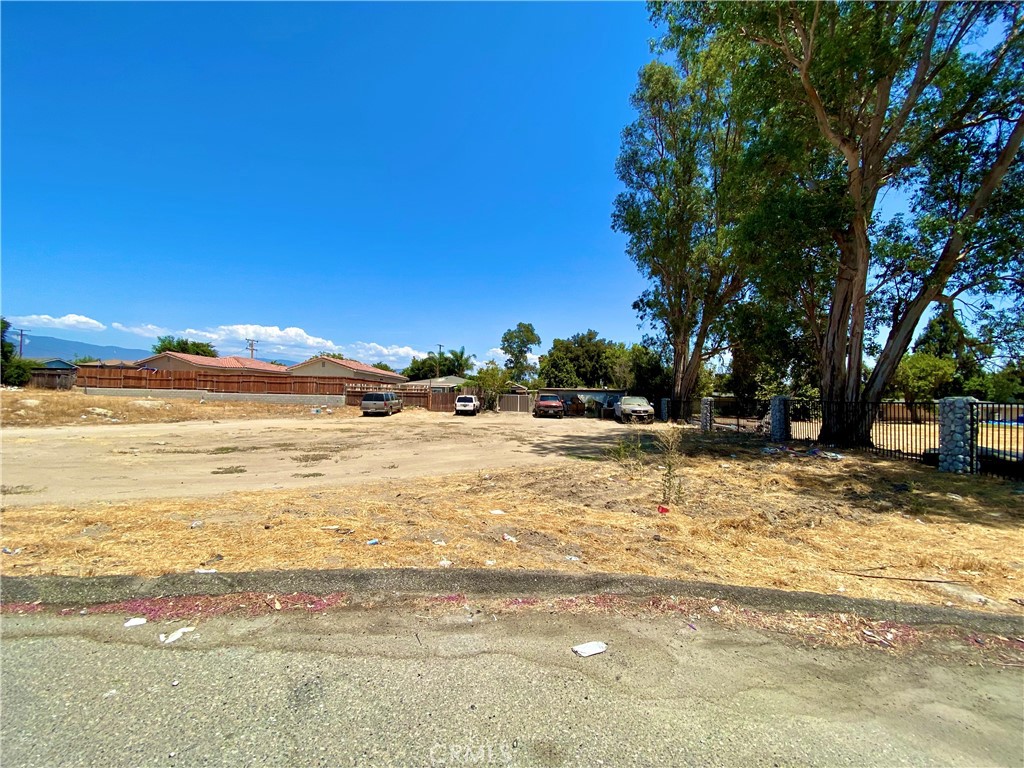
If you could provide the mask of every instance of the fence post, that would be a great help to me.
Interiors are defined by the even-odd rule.
[[[787,396],[776,396],[771,398],[770,407],[770,441],[775,442],[785,442],[792,439],[791,420],[791,398]]]
[[[711,432],[714,421],[714,397],[703,397],[701,400],[700,423],[701,431],[705,433]]]
[[[972,397],[951,397],[942,399],[939,403],[939,471],[964,474],[975,473],[977,469],[975,443],[977,435],[973,415],[973,404],[978,401]]]

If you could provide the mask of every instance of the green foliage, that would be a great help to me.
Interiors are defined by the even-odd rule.
[[[308,359],[311,360],[321,357],[331,358],[339,360],[346,360],[347,358],[343,355],[339,353],[321,351]]]
[[[898,368],[892,387],[909,403],[935,399],[946,385],[952,382],[956,371],[956,362],[948,358],[939,358],[925,352],[916,352],[905,357]]]
[[[684,70],[712,56],[728,62],[733,98],[751,110],[755,126],[744,149],[744,165],[771,173],[751,176],[744,215],[735,232],[738,239],[761,246],[755,259],[758,292],[772,304],[795,308],[818,354],[821,391],[830,399],[874,399],[887,389],[922,317],[934,302],[954,304],[970,315],[981,340],[1009,349],[1024,345],[1024,290],[1024,164],[1019,162],[1024,120],[1021,109],[1022,30],[1019,3],[891,3],[675,2],[649,4],[653,21],[664,25],[663,50],[675,52]],[[911,201],[908,215],[887,220],[876,214],[876,205],[889,189],[898,189]],[[865,384],[861,375],[866,354],[878,357]],[[876,350],[872,348],[878,333],[888,333]]]
[[[623,465],[628,470],[637,471],[642,468],[646,450],[639,430],[633,429],[627,436],[623,437],[614,445],[607,450],[609,457]]]
[[[0,377],[4,386],[24,386],[30,382],[32,370],[33,361],[24,358],[14,357],[10,359],[2,362],[2,374]]]
[[[540,377],[544,386],[553,387],[581,387],[586,385],[577,373],[572,360],[564,349],[553,349],[549,354],[541,357],[540,362]]]
[[[608,373],[609,379],[607,384],[610,388],[631,390],[636,382],[633,372],[632,358],[629,348],[623,343],[617,342],[608,344],[604,351],[604,366]]]
[[[631,100],[639,118],[624,130],[616,171],[626,190],[615,199],[612,228],[628,236],[627,253],[651,285],[633,304],[642,322],[650,324],[672,351],[674,398],[692,398],[703,363],[727,347],[723,320],[730,307],[746,288],[748,268],[731,234],[740,185],[736,171],[747,126],[733,103],[727,73],[714,56],[693,56],[677,69],[657,60],[641,69],[638,86]]]
[[[411,380],[420,380],[450,376],[466,377],[475,355],[466,355],[464,346],[457,350],[438,353],[428,352],[425,358],[414,358],[402,373]]]
[[[610,386],[613,378],[608,354],[610,350],[613,358],[617,353],[615,343],[599,337],[596,331],[590,330],[575,334],[568,339],[555,339],[549,352],[540,359],[540,376],[548,387],[593,387]]]
[[[931,319],[913,346],[914,353],[927,353],[937,358],[950,359],[955,362],[955,372],[951,380],[933,395],[937,398],[956,395],[974,394],[968,390],[979,388],[979,381],[987,376],[983,369],[983,360],[993,353],[993,346],[969,335],[954,313],[950,310],[939,313]]]
[[[672,371],[670,366],[666,366],[663,356],[659,351],[640,344],[634,344],[629,349],[630,376],[632,380],[628,390],[632,393],[643,395],[653,400],[659,397],[667,395],[671,392],[672,382]]]
[[[396,372],[391,366],[386,363],[381,361],[373,364],[372,367],[385,371],[392,372]]]
[[[682,483],[679,475],[684,463],[682,433],[679,428],[672,427],[657,433],[657,439],[662,452],[659,458],[659,467],[662,471],[661,486],[662,503],[666,505],[672,505],[682,501]]]
[[[987,399],[996,402],[1024,402],[1024,363],[1018,362],[1007,365],[1001,370],[988,376],[986,391]]]
[[[217,352],[211,343],[194,341],[186,338],[176,338],[171,335],[158,337],[152,348],[153,354],[159,354],[165,352],[172,352],[211,357],[218,357]]]
[[[501,337],[501,348],[508,356],[505,362],[505,366],[514,381],[521,382],[530,375],[537,373],[537,366],[530,364],[528,358],[530,351],[542,343],[532,324],[520,322],[514,329],[508,329]]]
[[[100,362],[100,358],[93,356],[79,355],[74,356],[70,361],[74,364],[79,365],[85,363]]]
[[[7,340],[7,333],[11,326],[9,322],[4,318],[0,316],[0,348],[2,348],[2,352],[0,352],[0,358],[4,364],[15,357],[15,348],[13,343]]]
[[[469,370],[473,365],[473,361],[476,356],[472,354],[466,354],[464,345],[457,350],[451,350],[446,353],[450,366],[454,371],[453,375],[460,377],[466,377]]]
[[[0,379],[5,386],[25,386],[31,378],[32,362],[16,356],[14,344],[6,340],[6,336],[10,323],[0,316],[0,347],[3,351],[0,355]]]
[[[497,406],[499,396],[507,392],[512,381],[509,370],[500,366],[493,360],[489,360],[482,367],[478,368],[472,380],[479,389],[482,409],[495,410]]]
[[[776,395],[802,396],[811,391],[817,392],[818,370],[813,338],[807,333],[799,315],[789,310],[786,304],[780,306],[760,297],[737,306],[730,320],[730,337],[732,341],[730,369],[723,389],[742,399],[766,399]]]

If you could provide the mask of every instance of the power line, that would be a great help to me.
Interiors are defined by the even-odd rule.
[[[250,359],[254,358],[255,349],[255,345],[259,343],[259,340],[246,338],[246,340],[248,349],[250,354]]]

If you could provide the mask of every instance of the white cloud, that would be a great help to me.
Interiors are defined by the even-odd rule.
[[[113,322],[110,326],[116,330],[137,335],[148,338],[156,338],[160,336],[171,334],[171,330],[151,324],[146,324],[134,326],[130,326],[117,322]]]
[[[502,348],[490,348],[483,357],[484,362],[485,361],[492,359],[503,365],[505,360],[508,358],[508,354]],[[527,353],[527,362],[532,365],[539,365],[539,355],[531,353]]]
[[[67,314],[61,317],[54,317],[46,314],[11,317],[7,319],[15,326],[23,326],[34,330],[38,328],[49,328],[66,330],[99,331],[107,330],[105,325],[91,318],[76,314]]]
[[[295,327],[281,328],[277,326],[267,326],[252,324],[220,325],[214,328],[205,330],[187,329],[180,334],[191,338],[205,340],[215,343],[222,343],[236,341],[245,342],[246,339],[256,339],[265,344],[274,344],[289,348],[302,348],[336,352],[341,348],[329,339],[311,335],[301,328]]]
[[[118,330],[152,338],[164,335],[170,335],[211,343],[221,355],[245,354],[246,339],[256,339],[259,343],[255,349],[260,357],[304,360],[320,352],[331,352],[372,364],[381,361],[399,368],[408,364],[413,357],[425,357],[426,353],[408,345],[383,345],[378,343],[360,341],[349,344],[339,344],[330,339],[313,335],[298,327],[283,327],[252,324],[234,324],[203,328],[186,328],[182,330],[174,330],[147,323],[129,326],[121,323],[112,323],[112,327]]]
[[[396,363],[407,364],[413,357],[422,358],[426,357],[426,353],[407,346],[392,345],[386,346],[371,342],[354,342],[356,343],[342,347],[341,352],[347,356],[370,363],[381,361],[389,363]]]

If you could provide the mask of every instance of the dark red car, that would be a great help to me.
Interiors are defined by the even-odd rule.
[[[534,417],[547,416],[554,416],[560,419],[564,417],[564,405],[558,395],[550,394],[543,394],[538,396],[534,406],[533,413]]]

